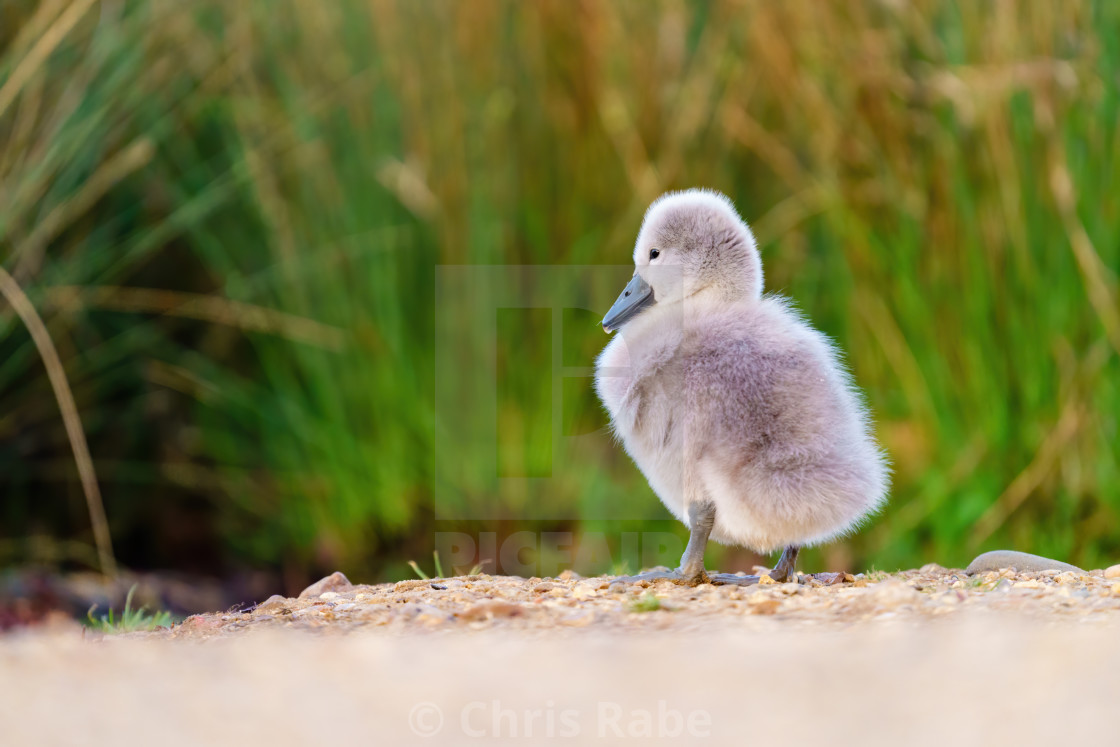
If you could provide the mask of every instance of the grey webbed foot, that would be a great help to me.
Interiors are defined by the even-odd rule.
[[[755,575],[741,575],[726,573],[712,573],[710,576],[710,582],[714,585],[730,585],[747,586],[759,584],[759,576]]]
[[[632,576],[625,576],[615,579],[616,583],[632,584],[644,581],[655,583],[659,581],[668,581],[677,585],[694,586],[710,582],[708,574],[702,570],[697,574],[686,574],[680,569],[671,570],[663,568],[658,568]]]
[[[796,563],[799,552],[799,547],[790,545],[785,548],[776,567],[767,574],[772,580],[779,583],[797,580]],[[758,584],[760,579],[759,575],[742,575],[719,573],[714,573],[710,576],[712,584],[719,585],[735,585],[744,586]]]
[[[690,537],[679,568],[672,570],[662,567],[633,576],[620,577],[617,582],[628,583],[668,581],[677,585],[694,586],[710,582],[710,578],[704,568],[703,558],[706,545],[714,523],[715,509],[711,503],[704,501],[698,501],[689,506]]]

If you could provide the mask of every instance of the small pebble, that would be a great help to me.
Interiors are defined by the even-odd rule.
[[[1033,589],[1044,588],[1044,584],[1037,580],[1032,579],[1028,579],[1014,583],[1014,588]]]
[[[459,615],[460,619],[467,621],[474,621],[494,618],[515,617],[524,614],[525,608],[518,604],[499,601],[487,601],[476,605],[466,610]]]
[[[587,611],[574,613],[561,618],[560,617],[559,624],[572,627],[584,627],[590,624],[595,620],[595,616],[594,611]]]
[[[572,597],[578,600],[582,600],[591,598],[597,595],[598,589],[597,583],[593,586],[588,584],[580,583],[575,586],[571,593]]]
[[[781,605],[781,601],[776,598],[770,597],[760,594],[756,594],[748,601],[749,607],[749,611],[754,614],[763,615],[772,615],[776,613]]]
[[[352,585],[345,575],[340,572],[335,572],[304,589],[298,597],[301,599],[320,596],[325,592],[337,592],[351,589]]]
[[[1109,567],[1105,569],[1104,574],[1104,578],[1120,578],[1120,563]]]
[[[276,614],[289,607],[289,600],[279,595],[273,595],[264,602],[257,606],[253,611],[254,615]]]
[[[447,622],[451,619],[451,615],[431,605],[420,604],[418,605],[410,605],[410,608],[406,614],[410,614],[414,615],[413,620],[416,623],[426,625],[435,625]]]

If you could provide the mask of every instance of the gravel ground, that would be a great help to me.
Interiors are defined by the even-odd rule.
[[[892,744],[1043,744],[1057,740],[1120,744],[1120,579],[1102,571],[1018,573],[1010,570],[969,574],[933,566],[897,574],[800,576],[800,582],[743,587],[621,585],[609,577],[540,579],[476,576],[353,587],[338,573],[296,599],[273,598],[251,612],[198,615],[160,633],[98,637],[66,627],[0,637],[0,705],[7,734],[4,745],[73,744],[123,738],[167,744],[472,744],[487,743]]]
[[[918,570],[889,574],[800,574],[799,581],[743,587],[703,585],[691,588],[666,582],[623,584],[610,577],[583,578],[568,572],[557,578],[523,578],[481,575],[431,580],[410,580],[374,586],[352,585],[340,574],[326,578],[295,599],[273,597],[249,613],[197,615],[162,635],[171,638],[209,638],[262,629],[298,629],[334,632],[367,629],[395,633],[496,630],[531,634],[581,628],[625,634],[641,631],[684,632],[712,625],[728,625],[744,631],[852,626],[869,620],[925,621],[973,613],[1014,613],[1018,618],[1055,621],[1076,617],[1078,622],[1120,622],[1120,578],[1107,578],[1104,571],[1080,572],[994,570],[972,575],[930,564]]]

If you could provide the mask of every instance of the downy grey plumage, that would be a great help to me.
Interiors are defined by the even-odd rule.
[[[630,578],[664,578],[683,583],[751,583],[758,578],[705,573],[702,554],[708,538],[765,552],[786,548],[776,574],[780,579],[793,573],[798,548],[845,535],[883,504],[888,486],[888,466],[869,429],[868,413],[829,339],[813,328],[784,298],[763,294],[763,272],[754,237],[728,198],[716,192],[695,189],[662,196],[648,208],[634,248],[635,276],[602,323],[608,332],[620,328],[597,360],[596,389],[610,415],[615,433],[666,507],[693,530],[681,569]]]

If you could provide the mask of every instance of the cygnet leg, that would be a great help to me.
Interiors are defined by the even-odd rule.
[[[687,578],[694,579],[696,584],[708,582],[704,566],[704,556],[708,540],[714,525],[715,515],[714,505],[705,501],[691,503],[688,509],[690,524],[690,537],[681,561],[681,565],[678,571]]]
[[[779,582],[796,579],[796,563],[800,547],[792,545],[785,547],[778,564],[770,574],[774,581]]]
[[[795,579],[796,575],[795,571],[796,563],[800,547],[791,545],[785,547],[778,564],[768,575],[776,582],[783,582]],[[760,577],[753,575],[738,575],[719,573],[712,573],[710,582],[716,585],[752,585],[758,583]]]
[[[690,539],[682,557],[680,567],[675,570],[653,570],[633,576],[620,577],[617,582],[626,583],[666,580],[676,584],[693,586],[710,582],[709,577],[704,568],[704,555],[709,536],[714,525],[715,511],[713,504],[703,501],[691,503],[688,510],[690,529]]]

